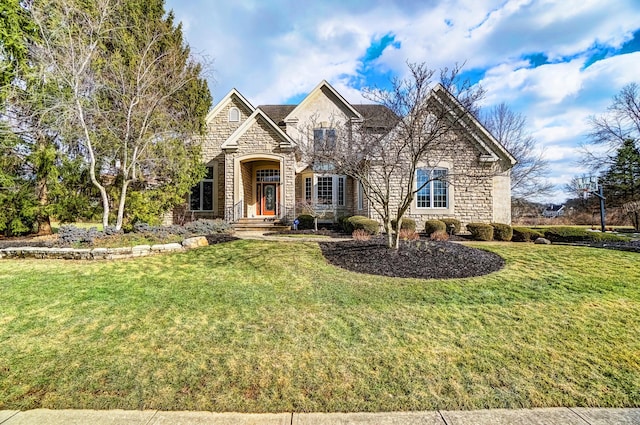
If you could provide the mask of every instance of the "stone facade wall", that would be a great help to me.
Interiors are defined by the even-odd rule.
[[[253,187],[248,190],[245,184],[240,193],[235,193],[234,180],[238,176],[245,182],[248,177],[251,187],[253,180],[253,173],[250,167],[241,167],[236,172],[235,168],[242,163],[248,164],[252,161],[278,161],[281,165],[281,190],[280,203],[284,205],[286,218],[290,220],[294,219],[295,195],[295,156],[292,149],[284,149],[280,147],[281,136],[266,123],[261,117],[238,139],[237,149],[228,150],[225,156],[225,205],[227,209],[231,208],[242,198],[245,204],[245,214],[249,203],[254,202]]]
[[[415,198],[411,208],[407,210],[404,216],[414,219],[417,224],[417,229],[423,229],[425,221],[430,219],[453,218],[460,220],[463,226],[471,222],[495,222],[498,217],[504,220],[499,222],[510,223],[510,216],[505,216],[503,204],[510,203],[510,194],[504,190],[504,184],[508,187],[510,180],[508,171],[504,172],[505,165],[500,163],[486,163],[479,161],[480,153],[477,147],[466,139],[457,137],[439,145],[438,149],[433,149],[421,165],[425,167],[438,167],[447,168],[450,180],[449,191],[449,207],[445,209],[431,208],[417,209]],[[391,197],[392,212],[396,209],[400,201],[401,192],[400,187],[404,182],[401,176],[397,176],[392,186],[397,189],[393,192],[397,195]],[[494,180],[497,174],[502,175],[496,191]],[[371,214],[373,218],[380,220],[380,216],[372,209]],[[496,205],[501,212],[496,214]]]

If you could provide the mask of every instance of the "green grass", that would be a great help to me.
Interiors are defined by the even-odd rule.
[[[45,261],[0,261],[0,409],[58,408],[203,410],[257,412],[308,411],[376,411],[574,406],[640,406],[640,260],[639,254],[568,246],[485,243],[478,245],[502,255],[508,261],[504,270],[484,277],[454,280],[395,279],[355,274],[326,264],[316,243],[284,243],[242,240],[182,253],[118,261],[85,262]]]

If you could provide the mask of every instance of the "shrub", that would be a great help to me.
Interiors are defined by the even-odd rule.
[[[474,240],[485,241],[489,241],[493,240],[494,228],[490,224],[482,223],[470,223],[466,226],[471,235]]]
[[[449,240],[449,236],[447,232],[445,231],[439,231],[441,230],[433,232],[430,236],[431,241],[445,241]]]
[[[441,221],[445,223],[447,232],[448,232],[455,235],[460,233],[461,229],[461,224],[460,220],[453,218],[444,218],[439,221]],[[452,227],[453,231],[451,232]]]
[[[92,227],[87,229],[78,227],[71,225],[64,225],[59,228],[58,233],[58,238],[64,245],[85,244],[92,244],[96,238],[101,237],[102,233],[98,231],[96,227]]]
[[[415,232],[416,228],[416,221],[410,218],[403,218],[402,221],[401,226],[401,230],[405,229],[406,230],[411,230]],[[397,229],[397,220],[393,220],[391,222],[392,228],[395,232]]]
[[[366,241],[370,240],[371,236],[371,234],[365,230],[363,229],[357,229],[352,232],[352,238],[355,240],[362,241]]]
[[[499,223],[492,223],[494,239],[500,241],[511,241],[513,234],[513,230],[511,226],[507,224]]]
[[[355,230],[361,229],[366,230],[370,234],[374,235],[379,233],[379,223],[375,220],[362,216],[353,216],[344,221],[348,223],[348,227],[352,228],[352,232]]]
[[[433,233],[438,231],[442,231],[446,233],[447,227],[445,223],[443,221],[439,220],[427,220],[425,223],[425,227],[424,227],[426,235],[430,235]]]
[[[513,233],[512,241],[517,242],[531,242],[540,237],[542,237],[545,235],[543,233],[526,227],[512,227]]]
[[[201,219],[188,223],[184,226],[187,231],[194,235],[206,235],[220,233],[225,233],[231,230],[231,225],[219,219],[214,220]]]
[[[298,229],[300,230],[304,230],[315,229],[315,219],[313,216],[306,214],[302,214],[297,217],[298,222],[299,220]]]
[[[420,237],[418,233],[413,229],[409,229],[401,228],[400,233],[399,231],[399,236],[401,240],[410,241],[419,240]]]
[[[580,242],[590,242],[613,241],[625,241],[626,239],[618,236],[604,233],[589,231],[581,228],[569,227],[555,227],[544,231],[544,237],[553,242],[563,242],[567,243]]]
[[[339,216],[337,220],[338,227],[341,232],[349,234],[353,232],[353,228],[349,230],[350,224],[348,223],[348,219],[353,216],[349,215],[345,215],[347,216]]]

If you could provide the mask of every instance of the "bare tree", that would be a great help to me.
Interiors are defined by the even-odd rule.
[[[544,149],[537,149],[536,141],[526,129],[526,119],[522,114],[512,111],[505,103],[501,103],[480,114],[482,123],[502,145],[506,149],[516,158],[517,163],[511,170],[511,184],[512,200],[516,200],[540,197],[550,194],[554,185],[546,179],[549,172],[549,164],[544,158]]]
[[[35,50],[34,59],[44,74],[44,78],[55,83],[59,90],[50,100],[51,112],[55,114],[62,135],[79,143],[78,150],[86,155],[91,182],[99,190],[103,208],[103,225],[108,227],[111,204],[117,205],[116,229],[122,226],[128,189],[135,183],[142,187],[162,183],[164,176],[175,167],[194,167],[199,161],[198,146],[189,136],[202,129],[202,120],[210,102],[209,90],[200,78],[200,66],[191,60],[188,49],[183,42],[180,28],[173,27],[172,14],[164,19],[162,8],[151,7],[143,13],[143,2],[122,2],[118,0],[96,0],[88,3],[80,0],[56,0],[52,2],[34,1],[30,8],[42,40]],[[180,173],[170,173],[175,179]],[[186,92],[197,93],[190,97]]]
[[[399,231],[393,236],[391,221],[397,220],[397,229],[401,228],[403,215],[410,207],[417,193],[433,180],[441,180],[446,184],[452,184],[452,174],[433,174],[416,184],[416,172],[422,162],[428,158],[431,163],[436,164],[447,150],[447,146],[460,132],[466,132],[471,122],[476,119],[468,111],[475,111],[476,102],[484,95],[481,88],[459,83],[460,67],[440,71],[438,83],[436,72],[423,64],[409,64],[409,77],[405,79],[394,79],[390,91],[372,89],[365,92],[367,97],[385,107],[378,111],[386,111],[370,116],[364,116],[362,120],[345,122],[333,139],[314,146],[310,143],[304,144],[311,164],[329,164],[334,172],[350,176],[362,184],[369,204],[381,218],[387,235],[387,245],[391,248],[399,248]]]
[[[604,115],[590,117],[591,130],[588,143],[582,146],[582,163],[595,171],[604,169],[614,162],[619,148],[624,144],[625,140],[633,140],[637,147],[640,143],[640,86],[636,83],[630,83],[622,88],[620,92],[613,97],[612,102]]]

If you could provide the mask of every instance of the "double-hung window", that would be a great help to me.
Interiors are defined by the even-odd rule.
[[[447,170],[439,168],[421,168],[417,170],[416,183],[418,190],[416,194],[416,204],[417,208],[448,208],[448,195]]]
[[[214,167],[206,167],[206,175],[200,182],[191,188],[189,200],[190,211],[213,211],[214,207]]]
[[[335,148],[336,138],[336,130],[329,128],[319,128],[313,130],[314,140],[314,150],[320,152],[325,151],[329,151]]]

